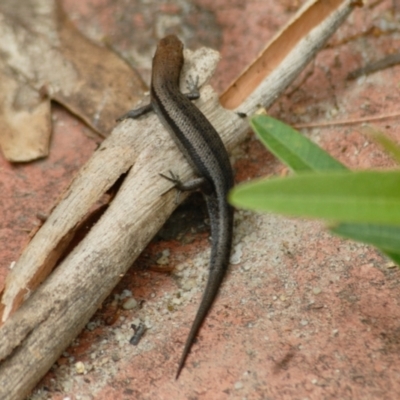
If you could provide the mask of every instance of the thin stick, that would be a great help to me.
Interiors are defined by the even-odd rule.
[[[313,123],[295,124],[294,126],[296,129],[326,127],[339,125],[343,125],[358,124],[366,122],[371,122],[385,119],[394,118],[400,117],[400,112],[395,112],[397,113],[383,114],[377,116],[369,117],[363,117],[352,119],[346,120],[326,121]]]

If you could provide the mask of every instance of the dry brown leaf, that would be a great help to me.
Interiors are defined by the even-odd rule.
[[[145,86],[140,78],[124,61],[111,51],[90,41],[77,31],[60,8],[59,3],[53,0],[23,0],[18,2],[18,8],[13,0],[1,0],[0,5],[0,73],[2,77],[0,105],[0,145],[6,158],[11,161],[29,161],[47,155],[51,128],[50,99],[57,101],[83,120],[92,128],[103,136],[107,136],[115,124],[115,119],[142,96]]]
[[[48,153],[51,130],[50,109],[50,99],[46,96],[41,96],[39,92],[26,84],[21,84],[15,74],[2,64],[0,59],[0,92],[2,95],[0,98],[0,145],[6,158],[11,161],[18,162],[30,161],[47,155]]]

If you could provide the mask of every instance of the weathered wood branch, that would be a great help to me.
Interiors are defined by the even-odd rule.
[[[141,119],[125,121],[116,127],[76,177],[51,215],[33,238],[7,279],[6,288],[1,300],[3,326],[0,330],[0,399],[21,399],[25,397],[79,332],[175,208],[175,194],[169,182],[159,178],[159,173],[172,169],[184,180],[189,179],[193,172],[164,130],[154,114]],[[222,97],[222,102],[237,110],[252,114],[260,104],[267,108],[276,99],[316,53],[352,9],[352,0],[310,1],[294,19],[295,30],[290,32],[291,22],[271,43],[275,50],[281,48],[284,54],[276,56],[281,60],[272,70],[260,69],[263,61],[255,60],[258,66],[255,70],[250,67]],[[244,138],[248,129],[247,120],[221,106],[217,96],[210,87],[203,87],[201,99],[196,103],[217,129],[229,151]],[[87,235],[44,281],[37,289],[39,284],[53,268],[77,226],[91,208],[122,174],[129,171],[120,189],[105,213]],[[212,67],[199,67],[197,52],[186,58],[191,75],[199,75],[201,83],[208,79]],[[322,20],[310,24],[297,22],[313,8],[313,16],[318,15],[318,6],[326,12],[320,12]],[[214,58],[214,52],[205,51],[208,56],[201,55],[201,60]],[[270,54],[269,46],[260,57]],[[200,69],[193,73],[192,64]],[[231,100],[240,92],[239,100]]]

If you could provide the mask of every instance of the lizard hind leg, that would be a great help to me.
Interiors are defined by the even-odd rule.
[[[178,190],[176,201],[176,203],[179,203],[179,196],[181,192],[200,190],[205,193],[209,192],[211,190],[209,181],[203,177],[195,178],[191,180],[186,182],[182,182],[179,177],[179,176],[175,174],[171,171],[169,171],[170,176],[165,175],[161,173],[159,175],[165,179],[173,183],[175,188]]]

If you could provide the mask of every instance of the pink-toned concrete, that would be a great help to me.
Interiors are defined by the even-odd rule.
[[[151,244],[92,320],[91,330],[85,330],[54,366],[32,395],[30,399],[115,399],[396,399],[400,391],[400,273],[392,263],[367,246],[333,237],[319,223],[237,211],[234,245],[235,260],[220,295],[195,344],[179,380],[174,379],[178,361],[207,275],[209,248],[207,234],[194,235],[193,240],[160,242]],[[192,48],[205,44],[219,49],[223,57],[214,80],[215,87],[221,91],[262,48],[267,40],[288,20],[301,2],[294,0],[277,2],[209,0],[164,2],[63,0],[71,19],[88,35],[99,40],[104,36],[147,77],[154,44],[169,29],[180,34]],[[346,75],[354,69],[398,50],[400,43],[400,11],[394,2],[387,0],[355,11],[309,68],[274,106],[270,113],[292,124],[373,117],[398,111],[400,74],[399,66],[353,81],[346,81]],[[54,132],[50,158],[29,165],[12,166],[0,157],[1,204],[3,215],[0,231],[1,244],[0,285],[11,262],[17,258],[37,222],[35,215],[49,210],[62,190],[96,147],[96,142],[83,134],[86,128],[65,111],[54,106]],[[306,134],[351,168],[387,168],[395,165],[364,133],[360,124],[303,130]],[[287,174],[286,168],[280,164],[251,136],[235,153],[236,182],[258,176]],[[373,123],[395,140],[400,141],[400,117]],[[120,295],[127,289],[141,305],[128,311],[116,306],[113,295]],[[143,321],[149,329],[136,348],[127,343],[132,334],[130,324]],[[174,269],[168,274],[144,269],[160,260],[161,254]]]

